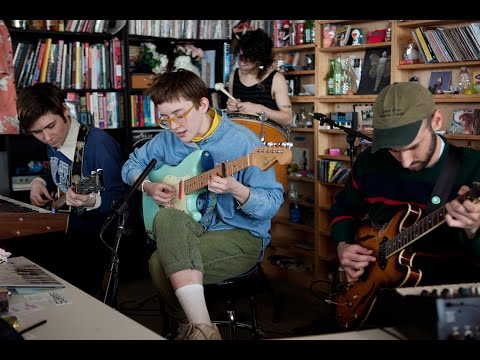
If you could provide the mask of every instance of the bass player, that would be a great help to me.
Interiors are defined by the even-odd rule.
[[[100,296],[103,278],[109,258],[109,254],[105,245],[101,243],[99,232],[112,206],[112,202],[120,199],[127,189],[121,178],[121,169],[124,159],[121,148],[114,138],[101,129],[80,124],[70,112],[61,89],[50,83],[39,83],[19,90],[17,102],[17,111],[21,127],[47,146],[47,152],[50,165],[50,172],[33,180],[31,184],[30,199],[35,206],[44,206],[54,200],[50,194],[57,188],[65,194],[66,204],[72,207],[69,217],[66,239],[61,239],[55,249],[42,248],[28,257],[34,261],[42,256],[41,264],[91,295]],[[72,186],[76,181],[90,176],[92,171],[103,170],[102,192],[89,194],[75,193]]]

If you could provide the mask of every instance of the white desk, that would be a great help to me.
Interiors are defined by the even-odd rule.
[[[32,302],[40,308],[34,311],[27,311],[15,314],[19,318],[21,330],[43,320],[47,320],[47,323],[25,333],[23,337],[28,340],[158,340],[166,340],[163,337],[79,289],[45,269],[43,270],[64,284],[66,288],[55,289],[54,291],[59,293],[72,302],[56,306],[53,302],[48,301]],[[25,303],[25,296],[14,293],[10,300],[10,305]]]
[[[389,328],[382,329],[378,328],[374,329],[361,330],[348,332],[333,333],[317,335],[295,337],[289,338],[285,338],[285,340],[352,340],[406,340],[406,338],[394,328],[388,327]]]

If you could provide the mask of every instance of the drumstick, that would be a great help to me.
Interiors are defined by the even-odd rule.
[[[236,101],[238,99],[236,99],[225,89],[223,84],[221,83],[215,83],[215,85],[214,87],[216,91],[220,91],[224,93],[226,95],[231,99]]]

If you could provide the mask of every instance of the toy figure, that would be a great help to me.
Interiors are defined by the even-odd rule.
[[[353,29],[351,33],[352,39],[352,45],[358,45],[362,44],[362,37],[363,37],[360,29]]]

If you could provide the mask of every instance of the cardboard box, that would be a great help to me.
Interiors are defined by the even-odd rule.
[[[155,74],[142,73],[138,73],[136,74],[132,74],[131,82],[132,84],[132,88],[137,89],[145,89],[151,86],[152,83],[155,76]]]

